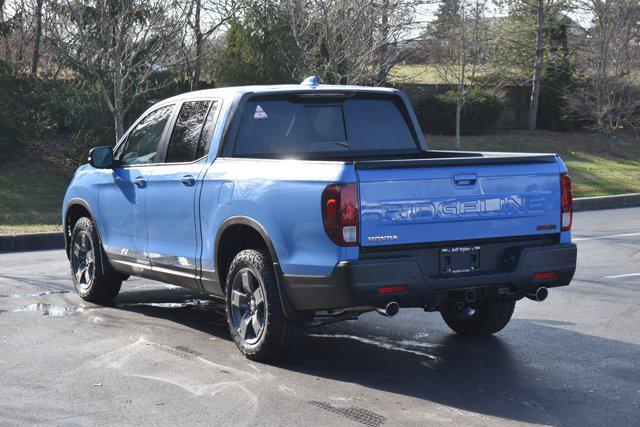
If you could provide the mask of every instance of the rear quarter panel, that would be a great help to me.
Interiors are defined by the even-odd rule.
[[[321,194],[327,184],[337,182],[356,182],[356,177],[352,166],[337,162],[227,158],[218,158],[211,165],[204,176],[200,204],[200,211],[203,237],[202,264],[203,270],[215,271],[215,238],[221,224],[228,218],[236,216],[245,216],[258,222],[268,233],[277,255],[283,273],[291,274],[326,276],[339,261],[358,258],[358,249],[338,247],[325,235],[321,214]]]

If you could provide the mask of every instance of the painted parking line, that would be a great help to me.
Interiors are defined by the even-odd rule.
[[[612,279],[630,277],[635,277],[640,276],[640,273],[631,273],[627,274],[623,274],[611,276],[605,276],[605,279]]]
[[[572,238],[572,242],[581,241],[605,239],[623,237],[629,237],[640,236],[640,233],[628,233],[624,234],[620,234],[601,236],[590,237],[576,238]]]

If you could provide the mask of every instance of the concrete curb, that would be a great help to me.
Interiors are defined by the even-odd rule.
[[[64,248],[64,240],[62,232],[49,232],[47,233],[40,233],[9,235],[0,235],[0,253],[21,251]],[[573,207],[575,212],[615,208],[632,207],[640,206],[640,193],[632,193],[619,195],[577,198],[573,200]]]
[[[47,232],[45,233],[35,233],[11,235],[0,235],[0,252],[11,252],[46,249],[57,249],[64,248],[64,238],[62,232]]]
[[[640,193],[629,193],[631,194],[626,194],[607,196],[577,198],[573,200],[573,208],[575,212],[584,211],[599,210],[604,209],[630,207],[635,207],[640,206]]]

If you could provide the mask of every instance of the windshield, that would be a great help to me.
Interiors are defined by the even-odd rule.
[[[253,157],[276,157],[301,155],[303,157],[318,157],[329,154],[369,153],[373,154],[386,152],[416,153],[420,149],[413,132],[405,107],[397,96],[380,96],[343,94],[325,95],[318,96],[314,95],[290,95],[286,98],[273,96],[269,97],[254,97],[247,102],[243,109],[239,133],[235,143],[234,155]]]

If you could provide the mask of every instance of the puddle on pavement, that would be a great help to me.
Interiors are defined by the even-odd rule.
[[[201,299],[192,299],[182,302],[150,302],[128,303],[120,303],[115,305],[115,307],[149,307],[173,309],[187,308],[210,309],[224,310],[224,305],[211,300]],[[84,308],[71,306],[57,306],[46,303],[34,303],[12,310],[0,310],[0,313],[9,311],[16,312],[28,312],[43,316],[68,316],[73,314],[78,311],[82,311]],[[27,296],[40,296],[43,294],[33,294]],[[60,291],[52,293],[64,293]],[[19,295],[23,297],[28,295]]]
[[[132,307],[143,306],[161,308],[175,309],[191,307],[201,308],[205,308],[224,309],[224,305],[211,300],[203,299],[190,299],[183,302],[148,302],[126,303],[119,303],[115,305],[118,307]]]
[[[0,295],[0,297],[5,298],[16,298],[37,297],[58,294],[64,294],[74,292],[71,290],[53,290],[51,291],[45,291],[34,293],[22,294]]]
[[[17,312],[29,312],[37,315],[44,316],[56,316],[54,317],[68,316],[73,314],[80,309],[76,307],[69,306],[65,307],[55,306],[45,303],[35,303],[20,308],[12,311]]]
[[[426,358],[421,364],[430,368],[435,368],[440,361],[438,357],[423,351],[423,349],[439,347],[438,344],[427,343],[408,340],[393,340],[383,337],[363,337],[344,334],[308,334],[307,336],[319,338],[349,339],[364,344],[371,345],[388,350],[406,352]],[[416,350],[417,347],[421,350]]]

